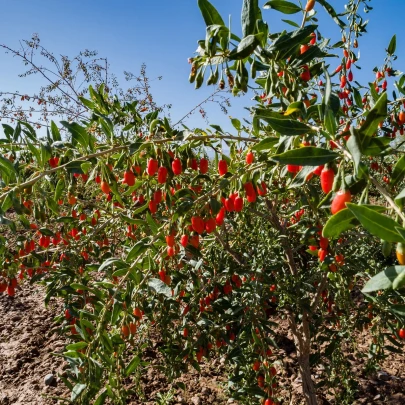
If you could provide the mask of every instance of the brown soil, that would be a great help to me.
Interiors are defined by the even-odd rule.
[[[53,300],[46,309],[43,303],[44,293],[40,287],[24,284],[13,299],[0,293],[0,382],[0,405],[49,405],[58,403],[57,397],[70,397],[69,393],[59,377],[66,367],[62,359],[52,354],[63,352],[65,343],[53,325],[52,319],[60,309]],[[223,358],[216,358],[201,366],[201,373],[192,370],[172,384],[168,383],[162,372],[156,371],[156,367],[150,367],[141,378],[141,385],[144,392],[144,398],[133,399],[129,403],[133,405],[150,405],[158,403],[159,398],[166,397],[166,404],[200,405],[209,404],[237,404],[226,396],[226,376]],[[354,404],[380,404],[401,405],[405,404],[405,356],[401,354],[392,354],[381,366],[381,370],[370,376],[363,374],[365,359],[360,359],[348,354],[353,374],[359,382],[359,389]],[[303,403],[299,378],[297,373],[296,354],[287,326],[281,323],[278,333],[279,353],[282,359],[278,381],[284,398],[283,404],[299,405]],[[145,359],[153,366],[159,364],[159,356],[152,347],[146,354]],[[365,354],[368,349],[368,335],[364,333],[357,338],[359,347]],[[45,386],[44,377],[52,373],[56,378],[51,386]],[[332,394],[325,393],[323,404],[336,404]],[[314,378],[316,382],[318,370],[314,370]],[[184,391],[181,387],[181,382],[186,386]]]

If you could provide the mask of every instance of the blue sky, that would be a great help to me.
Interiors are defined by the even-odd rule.
[[[20,40],[30,38],[32,33],[39,33],[41,44],[53,52],[73,56],[85,48],[98,50],[100,56],[108,56],[111,70],[115,72],[125,85],[122,73],[125,69],[137,74],[142,63],[146,63],[148,74],[151,78],[163,76],[162,81],[154,81],[152,90],[158,104],[172,103],[171,117],[175,122],[211,93],[215,88],[204,86],[198,91],[188,81],[190,66],[187,61],[197,47],[197,41],[205,37],[205,26],[197,5],[197,0],[113,1],[86,1],[71,0],[67,2],[51,0],[31,1],[27,0],[11,1],[2,0],[2,18],[0,29],[0,42],[17,49]],[[369,3],[375,9],[369,13],[370,22],[367,35],[359,39],[362,71],[353,71],[357,78],[373,81],[374,77],[371,71],[375,64],[382,64],[389,41],[393,34],[397,33],[397,53],[399,57],[395,66],[400,70],[404,67],[405,29],[403,22],[404,0],[374,0]],[[36,76],[19,80],[17,74],[25,69],[20,61],[2,53],[0,68],[0,91],[11,91],[29,92],[38,89]],[[243,0],[211,0],[226,21],[231,14],[233,32],[240,33],[240,11]],[[286,16],[274,10],[263,10],[263,17],[269,24],[271,33],[290,27],[281,22],[281,18],[300,20],[301,15]],[[338,27],[325,14],[318,5],[321,32],[338,40],[340,36]],[[247,117],[247,113],[242,107],[251,104],[249,96],[234,99],[230,95],[232,106],[227,114],[238,118]],[[231,131],[229,120],[216,105],[207,105],[210,123],[221,125]],[[197,113],[185,122],[190,127],[206,127],[205,123]],[[337,11],[341,11],[346,1],[340,0],[329,0]],[[332,66],[339,63],[331,60]]]

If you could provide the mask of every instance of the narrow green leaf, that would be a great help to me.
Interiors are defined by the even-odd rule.
[[[101,392],[94,403],[94,405],[102,405],[104,404],[106,399],[108,395],[108,394],[107,390],[105,390]]]
[[[292,136],[298,135],[302,135],[313,132],[311,128],[305,124],[299,121],[288,119],[264,118],[263,118],[270,126],[273,130],[283,135]]]
[[[369,137],[373,136],[376,132],[378,128],[379,123],[383,121],[387,116],[387,94],[385,91],[379,98],[375,105],[369,112],[364,123],[358,131],[361,138]],[[367,141],[362,140],[363,149],[366,145]]]
[[[347,142],[347,146],[352,156],[354,164],[355,174],[358,175],[359,173],[359,167],[361,159],[362,153],[362,146],[360,137],[358,131],[352,127],[350,129],[351,135],[348,141]]]
[[[377,156],[387,151],[390,147],[391,139],[387,137],[373,137],[370,141],[366,148],[363,150],[363,154],[367,156]]]
[[[358,205],[351,203],[347,203],[346,206],[355,216],[359,220],[363,227],[367,230],[373,235],[378,237],[388,242],[405,242],[401,235],[394,229],[400,225],[391,218],[385,215],[378,213],[367,207],[363,205]]]
[[[342,20],[338,18],[338,15],[332,6],[325,0],[318,0],[318,3],[323,6],[328,13],[339,26],[342,29],[346,27],[346,24]]]
[[[62,139],[58,128],[54,121],[51,121],[51,132],[53,140],[54,141],[62,141]]]
[[[392,266],[387,268],[382,272],[379,273],[370,279],[365,285],[361,291],[366,293],[375,291],[380,290],[388,289],[392,289],[394,280],[399,276],[405,273],[405,266]]]
[[[259,7],[258,0],[243,0],[242,11],[241,15],[242,25],[242,31],[243,37],[257,33],[256,32],[256,21],[262,19],[261,11]]]
[[[11,176],[12,174],[16,174],[17,172],[12,162],[9,160],[0,155],[0,170],[4,172],[7,176]]]
[[[168,286],[162,281],[159,279],[153,278],[149,280],[148,284],[150,289],[151,289],[157,294],[162,294],[169,298],[173,297],[172,296],[172,289]]]
[[[238,44],[237,48],[234,48],[229,55],[229,60],[241,60],[246,58],[252,54],[258,45],[260,45],[262,33],[254,35],[249,35],[242,39],[240,43]]]
[[[323,229],[323,236],[331,239],[339,237],[341,233],[351,229],[359,225],[360,223],[353,213],[347,208],[346,208],[331,216],[328,220],[325,225]],[[374,211],[383,212],[387,209],[384,207],[377,206],[371,205],[364,205]]]
[[[69,350],[80,350],[86,347],[87,347],[88,343],[84,342],[79,342],[71,344],[70,344],[66,346],[66,349]]]
[[[400,182],[404,178],[405,174],[405,156],[402,156],[397,162],[391,175],[390,182],[390,186],[394,186]]]
[[[255,144],[252,148],[253,150],[258,151],[268,150],[272,148],[279,140],[279,138],[275,137],[268,137]]]
[[[158,226],[148,211],[146,214],[146,219],[150,229],[154,235],[158,233],[159,228]]]
[[[138,357],[140,356],[134,356],[130,362],[125,369],[125,376],[127,376],[127,377],[132,374],[132,373],[139,365],[141,361],[142,360]]]
[[[82,384],[78,383],[73,388],[71,395],[71,401],[74,402],[87,387],[87,385],[86,384]]]
[[[328,163],[332,161],[338,157],[338,154],[329,150],[321,148],[313,147],[303,147],[301,148],[292,150],[285,152],[281,154],[272,156],[271,159],[281,164],[290,164],[304,166],[317,166]]]
[[[223,20],[222,18],[214,6],[207,0],[198,0],[198,5],[199,7],[205,22],[207,26],[213,25],[216,24],[221,25],[225,25]]]
[[[126,261],[130,263],[131,262],[143,253],[148,249],[148,246],[145,239],[142,239],[135,244],[129,252],[127,256]]]
[[[273,9],[281,12],[285,14],[294,14],[299,12],[302,11],[300,7],[295,4],[288,1],[282,0],[270,0],[264,4],[263,8],[268,9]]]
[[[394,55],[396,48],[396,35],[393,35],[393,36],[390,41],[387,51],[387,52],[390,56]]]

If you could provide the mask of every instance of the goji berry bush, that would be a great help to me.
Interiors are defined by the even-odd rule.
[[[53,297],[60,297],[66,308],[57,320],[67,340],[64,356],[70,367],[65,382],[72,392],[71,401],[84,404],[123,403],[136,392],[136,382],[147,364],[142,358],[152,334],[159,334],[163,343],[159,346],[167,376],[173,378],[218,353],[225,356],[229,371],[229,394],[242,403],[284,403],[277,382],[280,365],[275,337],[278,319],[286,321],[294,338],[305,401],[314,405],[321,390],[333,393],[337,401],[352,404],[354,382],[347,372],[349,366],[344,349],[356,350],[355,331],[367,329],[372,337],[368,365],[373,368],[384,358],[403,349],[405,304],[401,289],[405,285],[404,168],[403,148],[405,77],[395,68],[396,36],[388,43],[386,59],[372,75],[363,72],[367,85],[360,84],[352,71],[359,65],[357,48],[367,28],[360,8],[371,10],[368,0],[349,0],[341,13],[324,0],[310,0],[303,6],[297,1],[269,0],[264,7],[287,15],[302,13],[302,25],[286,20],[286,30],[271,34],[256,0],[242,1],[242,38],[234,35],[209,0],[197,1],[207,27],[205,39],[200,41],[197,55],[190,59],[190,80],[198,89],[205,82],[238,95],[253,91],[256,103],[250,107],[250,121],[233,119],[234,134],[213,125],[205,129],[177,129],[159,109],[146,111],[137,101],[121,100],[102,85],[89,87],[88,98],[79,98],[90,113],[80,120],[51,122],[45,137],[40,137],[27,121],[21,120],[13,126],[3,124],[5,138],[0,140],[0,224],[11,237],[0,236],[1,273],[0,291],[14,296],[18,282],[26,277],[47,287],[46,304]],[[330,20],[323,26],[316,18],[318,8],[322,6],[342,31],[342,40],[332,45],[325,34]],[[325,369],[316,385],[311,376],[311,369],[321,363]]]

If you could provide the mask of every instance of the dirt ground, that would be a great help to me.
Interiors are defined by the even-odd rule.
[[[59,310],[57,303],[51,302],[47,309],[43,303],[44,293],[40,287],[24,284],[13,299],[4,294],[0,294],[0,405],[47,405],[63,403],[56,398],[70,396],[59,376],[64,370],[65,365],[62,358],[51,354],[63,352],[65,343],[54,328],[52,320]],[[202,364],[200,374],[194,370],[184,375],[173,384],[169,384],[164,376],[152,368],[142,376],[141,382],[145,397],[132,399],[129,403],[133,405],[171,404],[175,405],[234,404],[238,403],[226,396],[226,376],[224,370],[224,359],[216,358],[206,364]],[[363,364],[360,360],[349,357],[352,365],[352,371],[359,382],[359,390],[354,404],[376,404],[405,405],[405,354],[393,354],[382,365],[381,370],[373,375],[367,377],[363,371]],[[278,379],[284,398],[283,403],[294,405],[303,404],[297,369],[295,348],[288,336],[288,329],[281,324],[278,334],[278,342],[283,360],[283,371]],[[366,352],[368,346],[367,335],[360,335],[358,341],[358,346]],[[157,363],[158,359],[152,348],[148,353],[148,361]],[[325,395],[322,404],[334,404],[337,402],[329,395]],[[54,379],[50,386],[45,384],[45,379],[51,373]],[[186,390],[178,388],[179,381],[186,386]],[[317,377],[314,369],[315,382]]]

